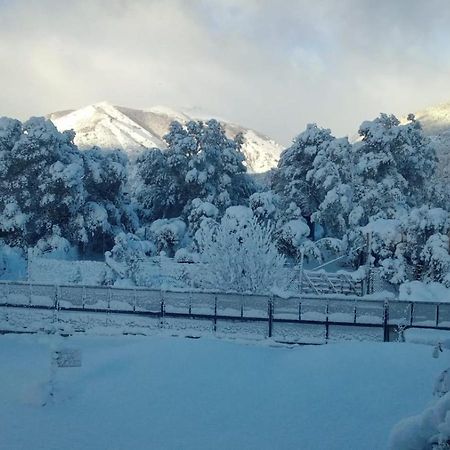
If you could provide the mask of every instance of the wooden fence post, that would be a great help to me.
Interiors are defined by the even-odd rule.
[[[217,295],[215,295],[214,300],[214,332],[218,331],[217,330]]]
[[[270,297],[268,301],[268,325],[269,329],[268,330],[268,336],[271,337],[272,337],[273,322],[273,297]]]
[[[389,333],[389,305],[388,301],[384,301],[383,312],[383,326],[384,342],[389,342],[390,338]]]
[[[164,323],[165,307],[163,292],[161,290],[161,294],[160,311],[160,323],[162,327]]]
[[[53,323],[58,322],[59,322],[59,289],[57,285],[55,285],[54,304],[54,308]]]

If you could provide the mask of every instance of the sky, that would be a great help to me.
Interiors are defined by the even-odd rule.
[[[0,0],[0,114],[25,119],[32,115],[41,115],[60,110],[77,108],[100,101],[136,108],[147,108],[157,105],[217,116],[262,131],[282,143],[287,143],[311,121],[331,129],[336,136],[356,134],[359,124],[384,112],[400,115],[450,100],[450,3],[446,0],[182,0],[95,0],[85,1],[27,0]]]

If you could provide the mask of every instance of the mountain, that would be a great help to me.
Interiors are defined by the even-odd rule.
[[[194,118],[182,112],[175,111],[169,108],[159,106],[144,110],[139,110],[126,107],[114,106],[106,102],[102,102],[87,106],[77,110],[67,110],[53,113],[48,116],[60,131],[72,129],[76,132],[75,142],[82,150],[94,146],[106,149],[118,148],[127,152],[132,159],[145,149],[157,147],[162,149],[166,147],[163,137],[168,131],[170,123],[174,120],[184,123]],[[250,173],[264,173],[276,166],[282,150],[282,146],[266,136],[253,130],[220,120],[228,137],[233,138],[240,132],[243,136],[243,143],[242,150],[245,156],[248,169]]]

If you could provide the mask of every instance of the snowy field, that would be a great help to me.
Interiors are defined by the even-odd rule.
[[[103,337],[79,336],[66,338],[46,335],[8,335],[0,337],[0,359],[2,363],[0,374],[0,450],[48,450],[203,449],[265,449],[342,450],[385,449],[391,428],[402,418],[421,412],[431,399],[434,380],[448,364],[447,355],[433,360],[431,347],[414,344],[347,343],[293,348],[201,338],[196,340],[170,337]],[[81,349],[81,368],[57,368],[54,380],[54,396],[49,396],[52,351],[63,348]]]

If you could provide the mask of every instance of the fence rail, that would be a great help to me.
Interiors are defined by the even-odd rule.
[[[265,335],[269,337],[277,337],[281,334],[289,341],[289,333],[281,333],[283,327],[297,327],[297,332],[308,326],[320,326],[324,330],[323,341],[328,341],[331,329],[378,329],[382,335],[382,340],[389,341],[395,333],[399,333],[408,328],[418,328],[444,330],[450,330],[450,303],[442,302],[422,302],[367,300],[358,297],[340,296],[308,296],[284,298],[264,295],[243,295],[234,293],[167,291],[140,288],[124,288],[93,286],[35,284],[16,282],[0,282],[0,308],[5,309],[10,308],[17,311],[22,309],[54,311],[65,313],[76,312],[125,315],[156,318],[161,321],[169,319],[195,319],[209,321],[212,325],[212,331],[217,331],[218,324],[233,322],[264,325]]]

